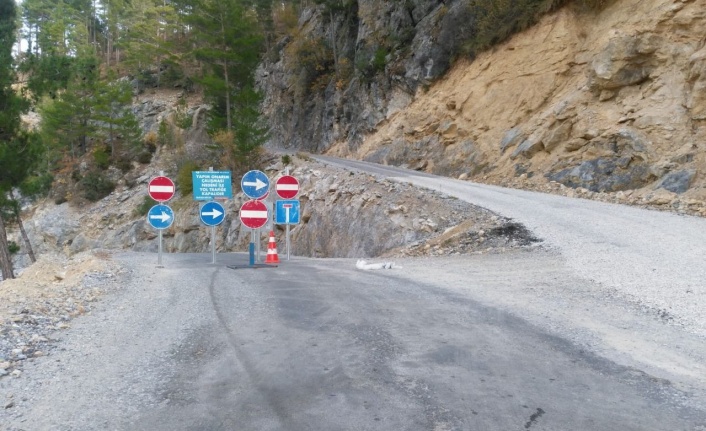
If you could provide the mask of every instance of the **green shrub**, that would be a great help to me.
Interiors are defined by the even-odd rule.
[[[160,143],[160,139],[159,135],[152,131],[150,131],[144,136],[143,141],[144,145],[147,150],[153,153],[156,152],[157,144]],[[162,133],[163,122],[161,122],[159,126],[160,133]]]
[[[17,243],[13,241],[9,241],[8,244],[8,248],[10,255],[15,254],[20,251],[20,247]]]
[[[184,196],[193,192],[192,171],[199,171],[199,166],[195,162],[191,160],[187,160],[182,163],[178,170],[176,178],[176,185]]]
[[[328,43],[324,38],[310,38],[300,38],[289,44],[286,49],[288,58],[294,59],[294,63],[291,68],[298,72],[292,74],[294,80],[293,84],[296,93],[299,97],[309,94],[312,89],[323,89],[324,85],[333,73],[335,64],[333,52]]]
[[[193,117],[189,113],[189,107],[186,102],[186,98],[180,97],[177,103],[176,111],[174,114],[174,120],[175,124],[185,130],[191,127],[191,125],[193,122]]]
[[[291,156],[286,154],[281,157],[281,160],[284,165],[288,165],[291,164]]]
[[[172,143],[172,137],[167,123],[164,119],[159,123],[158,132],[158,141],[160,145],[166,145]]]
[[[386,58],[389,52],[383,47],[381,47],[376,50],[372,60],[372,68],[374,73],[384,72],[387,63]]]
[[[94,161],[97,168],[103,170],[107,169],[110,165],[110,153],[108,147],[98,147],[94,149],[93,154]]]
[[[46,196],[50,192],[53,181],[53,175],[46,173],[29,177],[20,185],[20,190],[23,195],[31,197]]]
[[[464,41],[460,44],[463,54],[474,55],[483,50],[487,49],[504,41],[512,35],[528,28],[537,23],[542,16],[568,2],[568,0],[470,0],[467,11],[462,15],[469,15],[464,21],[471,19],[474,23],[472,35],[464,37]],[[601,0],[574,0],[578,1],[587,1],[593,3]]]
[[[129,172],[132,168],[132,162],[126,155],[125,157],[121,157],[115,164],[116,169],[117,168],[121,170],[119,171],[125,174]]]
[[[148,164],[151,162],[152,158],[152,153],[148,151],[142,151],[138,156],[138,162],[142,164]]]
[[[149,209],[153,207],[156,203],[149,195],[145,195],[142,202],[136,207],[134,213],[139,216],[146,216],[149,211]]]
[[[83,197],[92,202],[95,202],[110,194],[115,188],[115,184],[104,176],[100,171],[90,171],[82,179],[79,184],[83,193]]]

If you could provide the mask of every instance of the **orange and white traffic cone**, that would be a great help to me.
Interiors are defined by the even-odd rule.
[[[267,254],[265,262],[267,264],[276,264],[280,263],[278,256],[275,239],[274,231],[270,231],[269,241]]]

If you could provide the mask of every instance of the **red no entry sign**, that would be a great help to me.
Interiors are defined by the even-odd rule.
[[[258,200],[250,200],[243,204],[240,210],[240,218],[243,225],[252,229],[256,229],[265,225],[268,219],[268,211],[266,205],[262,202]]]
[[[299,181],[293,176],[286,175],[277,179],[275,188],[277,195],[284,199],[289,199],[293,198],[298,194],[299,190]]]
[[[174,196],[175,190],[175,186],[172,180],[164,176],[160,176],[156,177],[149,182],[148,189],[149,196],[153,199],[158,202],[165,202],[169,200]]]

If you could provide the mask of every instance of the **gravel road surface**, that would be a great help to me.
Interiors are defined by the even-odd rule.
[[[213,266],[210,254],[166,254],[163,268],[157,268],[156,253],[118,253],[109,258],[122,269],[106,280],[106,296],[91,307],[91,312],[73,320],[71,328],[51,335],[58,340],[40,357],[27,359],[22,375],[0,377],[0,429],[8,431],[165,430],[656,430],[706,431],[706,295],[702,260],[706,255],[704,219],[479,185],[374,165],[325,158],[327,162],[442,191],[520,221],[544,241],[537,247],[501,254],[396,259],[392,269],[363,272],[352,259],[293,259],[271,268],[243,268],[247,255],[222,253]]]
[[[563,307],[590,308],[602,303],[604,313],[622,305],[619,301],[606,302],[595,296],[595,284],[570,275],[571,271],[555,252],[538,250],[494,255],[400,260],[390,270],[362,271],[349,259],[320,260],[297,258],[273,268],[229,268],[247,263],[246,254],[219,255],[219,264],[210,265],[210,255],[165,255],[163,268],[156,268],[155,254],[123,253],[113,258],[125,268],[117,281],[124,287],[108,295],[90,315],[79,318],[70,330],[61,332],[57,349],[27,364],[24,377],[0,380],[0,389],[15,402],[0,415],[5,430],[148,430],[152,431],[195,430],[557,430],[706,430],[706,399],[703,381],[689,379],[677,372],[621,364],[591,348],[592,334],[571,325],[568,318],[545,318]],[[622,319],[622,325],[648,329],[661,323],[640,314]],[[695,352],[700,349],[694,339],[682,336],[683,348]],[[589,318],[601,313],[583,310],[582,317]]]
[[[706,219],[613,204],[479,184],[430,175],[404,169],[357,161],[315,156],[319,160],[337,166],[368,172],[442,192],[514,219],[523,224],[538,237],[544,240],[544,246],[558,250],[576,276],[594,281],[604,290],[650,310],[663,319],[706,338]]]

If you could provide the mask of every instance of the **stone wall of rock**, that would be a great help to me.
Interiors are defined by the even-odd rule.
[[[443,33],[456,26],[463,1],[431,2],[381,2],[360,0],[354,30],[336,33],[339,38],[355,37],[355,43],[340,41],[359,57],[383,35],[407,33],[412,39],[407,58],[388,57],[384,75],[369,82],[351,81],[345,88],[327,87],[323,97],[299,102],[290,92],[286,40],[282,44],[278,61],[264,64],[260,71],[261,83],[267,94],[265,109],[274,131],[272,144],[409,167],[438,174],[522,187],[554,182],[599,193],[637,190],[642,196],[659,189],[675,194],[675,198],[706,200],[706,12],[706,0],[616,0],[600,12],[585,11],[569,5],[543,18],[539,24],[471,60],[460,60],[446,73],[455,39]],[[314,10],[302,19],[301,30],[328,38],[331,26]]]
[[[413,0],[402,2],[367,0],[357,0],[347,13],[334,16],[332,23],[323,6],[314,6],[304,10],[300,18],[298,33],[303,36],[296,40],[289,38],[282,40],[268,60],[262,64],[258,72],[258,82],[266,96],[264,108],[271,124],[273,144],[284,148],[297,148],[314,152],[324,152],[334,143],[343,140],[354,148],[383,121],[409,105],[418,89],[441,77],[448,69],[455,48],[463,36],[457,29],[468,28],[463,22],[455,22],[465,18],[464,1]],[[302,82],[301,74],[307,74],[298,64],[298,60],[293,53],[301,40],[319,41],[329,47],[335,45],[338,56],[345,59],[346,65],[339,65],[340,73],[327,75],[321,82]],[[384,61],[376,57],[384,54]]]

